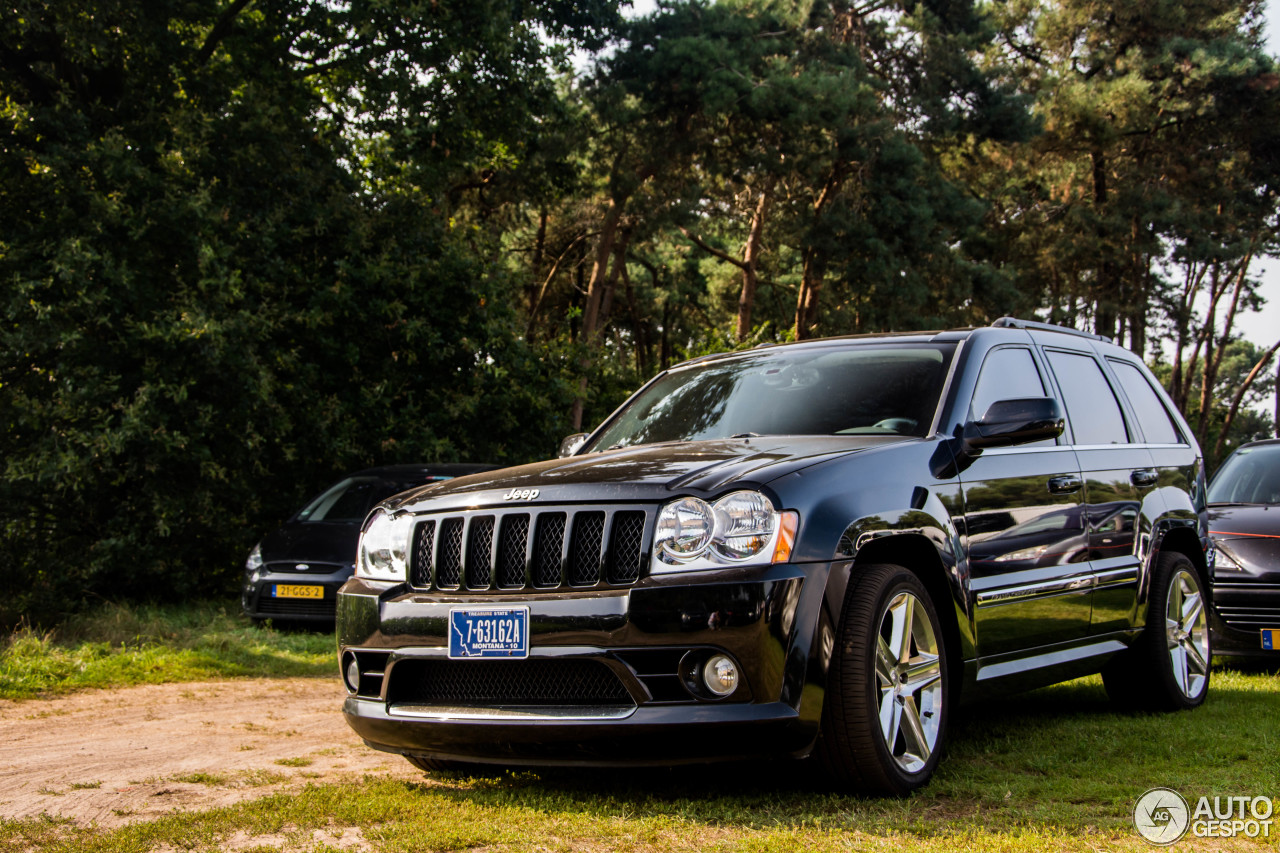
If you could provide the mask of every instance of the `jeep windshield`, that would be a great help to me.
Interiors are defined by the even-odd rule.
[[[932,426],[954,350],[953,344],[899,344],[837,345],[829,347],[753,351],[676,367],[637,393],[601,429],[586,448],[587,452],[652,443],[778,435],[878,435],[925,436]]]

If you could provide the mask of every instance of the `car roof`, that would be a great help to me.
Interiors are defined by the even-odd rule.
[[[758,344],[754,349],[815,349],[829,347],[843,343],[856,344],[889,341],[896,343],[956,343],[979,333],[998,333],[994,330],[1019,330],[1036,333],[1053,333],[1116,347],[1112,339],[1077,329],[1038,321],[1020,319],[1006,316],[993,321],[989,326],[974,326],[935,331],[889,332],[836,336],[808,339],[802,341]],[[741,355],[745,351],[732,351],[710,354],[689,360],[672,367],[683,367],[706,361]]]
[[[1280,445],[1280,438],[1272,438],[1268,439],[1261,439],[1247,442],[1240,445],[1233,451],[1233,453],[1243,449],[1271,445]]]

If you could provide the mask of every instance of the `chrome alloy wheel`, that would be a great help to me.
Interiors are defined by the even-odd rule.
[[[1166,628],[1167,642],[1174,680],[1183,695],[1194,699],[1205,689],[1210,657],[1207,615],[1198,579],[1188,570],[1180,570],[1171,579],[1166,608]]]
[[[901,592],[891,600],[882,617],[876,653],[875,670],[879,701],[880,730],[890,754],[901,769],[909,773],[918,772],[924,767],[937,744],[940,732],[943,691],[939,645],[925,607],[920,599],[908,592]]]

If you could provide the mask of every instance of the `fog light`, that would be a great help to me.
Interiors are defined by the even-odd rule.
[[[347,689],[353,694],[358,693],[360,681],[360,669],[358,661],[354,654],[349,654],[345,669],[345,677]]]
[[[702,678],[705,685],[710,692],[716,696],[721,697],[727,696],[735,690],[738,682],[738,672],[736,663],[726,655],[718,654],[711,657],[702,668]]]

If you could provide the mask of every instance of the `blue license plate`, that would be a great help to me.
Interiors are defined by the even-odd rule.
[[[1280,649],[1280,644],[1277,643],[1277,639],[1280,639],[1280,629],[1261,629],[1262,648],[1265,650],[1275,650]]]
[[[529,609],[523,606],[500,608],[489,607],[471,608],[454,608],[450,610],[449,658],[496,658],[511,659],[528,657],[528,635]]]

